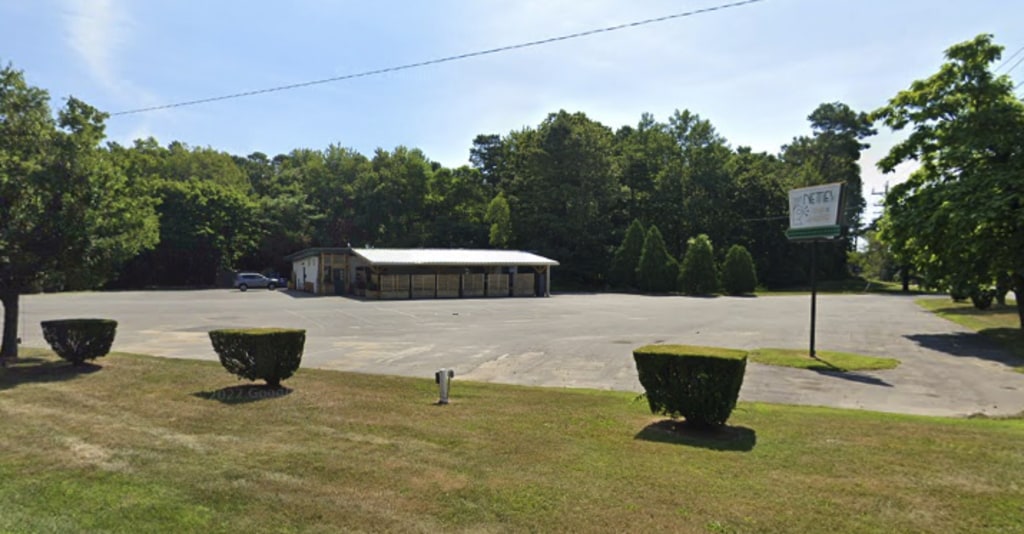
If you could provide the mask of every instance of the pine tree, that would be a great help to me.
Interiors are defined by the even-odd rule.
[[[701,234],[695,238],[688,240],[688,245],[679,275],[679,286],[683,293],[691,295],[704,295],[714,293],[718,288],[717,274],[714,262],[713,247],[709,237],[705,234]]]
[[[668,292],[674,290],[678,267],[677,263],[667,250],[662,235],[656,226],[652,225],[647,233],[638,265],[636,271],[638,285],[640,289],[650,292]]]
[[[637,268],[643,249],[645,238],[645,231],[640,221],[635,219],[628,228],[621,244],[615,251],[612,259],[609,278],[613,286],[618,287],[633,288],[637,287]]]

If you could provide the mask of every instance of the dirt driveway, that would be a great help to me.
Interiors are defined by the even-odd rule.
[[[205,332],[212,328],[246,326],[302,327],[308,330],[303,366],[371,373],[431,378],[438,367],[454,368],[457,374],[452,395],[457,396],[458,379],[556,387],[577,387],[640,391],[630,349],[647,343],[679,343],[744,348],[770,347],[803,348],[808,344],[809,296],[695,298],[601,294],[556,295],[550,298],[438,300],[375,302],[333,297],[313,297],[281,291],[204,290],[198,291],[112,292],[35,295],[23,297],[23,337],[27,346],[45,346],[38,324],[40,320],[70,317],[106,317],[120,321],[114,350],[182,358],[216,359]],[[879,295],[819,295],[817,348],[895,357],[904,362],[895,370],[839,375],[750,364],[740,397],[744,400],[868,409],[891,412],[940,415],[1007,414],[1024,411],[1024,375],[1009,369],[1002,351],[956,325],[925,312],[908,297]]]

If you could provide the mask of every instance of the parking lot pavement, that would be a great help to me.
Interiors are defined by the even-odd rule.
[[[120,322],[113,350],[179,358],[216,359],[206,332],[213,328],[271,326],[307,328],[303,367],[432,378],[436,368],[455,368],[457,380],[472,380],[528,385],[641,391],[631,354],[632,348],[649,343],[676,343],[742,348],[804,348],[809,342],[809,300],[808,296],[691,298],[606,294],[566,294],[549,298],[364,301],[338,297],[314,297],[286,291],[195,290],[191,291],[107,292],[30,295],[22,299],[23,335],[26,346],[45,346],[39,326],[41,320],[75,317],[105,317]],[[817,348],[899,358],[903,363],[895,370],[838,375],[749,364],[741,394],[742,400],[829,406],[932,415],[1009,414],[1024,411],[1024,374],[1013,372],[999,360],[1007,355],[957,326],[920,309],[910,297],[883,295],[821,295],[818,301]]]

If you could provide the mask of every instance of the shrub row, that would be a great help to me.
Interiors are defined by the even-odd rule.
[[[255,328],[251,329],[225,329],[209,331],[209,336],[222,365],[229,371],[243,378],[251,380],[265,380],[268,386],[279,387],[282,380],[290,378],[300,366],[305,340],[305,329]],[[84,362],[109,354],[116,333],[117,321],[105,319],[66,319],[41,322],[44,338],[56,354],[75,365],[80,365]]]
[[[753,293],[757,284],[756,270],[751,254],[742,245],[733,245],[728,251],[721,267],[721,278],[715,262],[713,246],[707,235],[702,234],[689,240],[682,262],[678,262],[668,251],[658,227],[652,225],[645,233],[642,224],[635,219],[628,229],[622,243],[613,254],[609,276],[610,284],[619,287],[633,287],[643,291],[662,293],[678,290],[691,295],[703,295],[715,293],[721,289],[727,294],[738,295]]]
[[[682,416],[689,423],[699,427],[724,425],[735,406],[743,380],[747,359],[746,351],[678,345],[648,345],[634,350],[634,361],[651,411],[675,417]],[[300,366],[306,331],[301,329],[252,328],[248,329],[223,329],[210,331],[209,336],[221,363],[228,371],[248,380],[265,380],[269,387],[279,388],[282,380],[290,378]],[[116,332],[117,321],[104,319],[68,319],[41,322],[44,338],[60,357],[76,365],[109,354]]]
[[[699,427],[723,426],[735,407],[743,380],[747,361],[747,351],[679,345],[647,345],[634,350],[633,354],[641,384],[645,390],[645,395],[652,413],[660,413],[674,417],[683,416],[687,423]]]

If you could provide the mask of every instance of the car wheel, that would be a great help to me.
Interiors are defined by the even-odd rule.
[[[243,292],[247,291],[248,287],[247,284],[243,284],[245,283],[238,285],[238,289]]]
[[[268,290],[272,290],[276,289],[276,284],[272,283],[267,284],[267,288]]]

